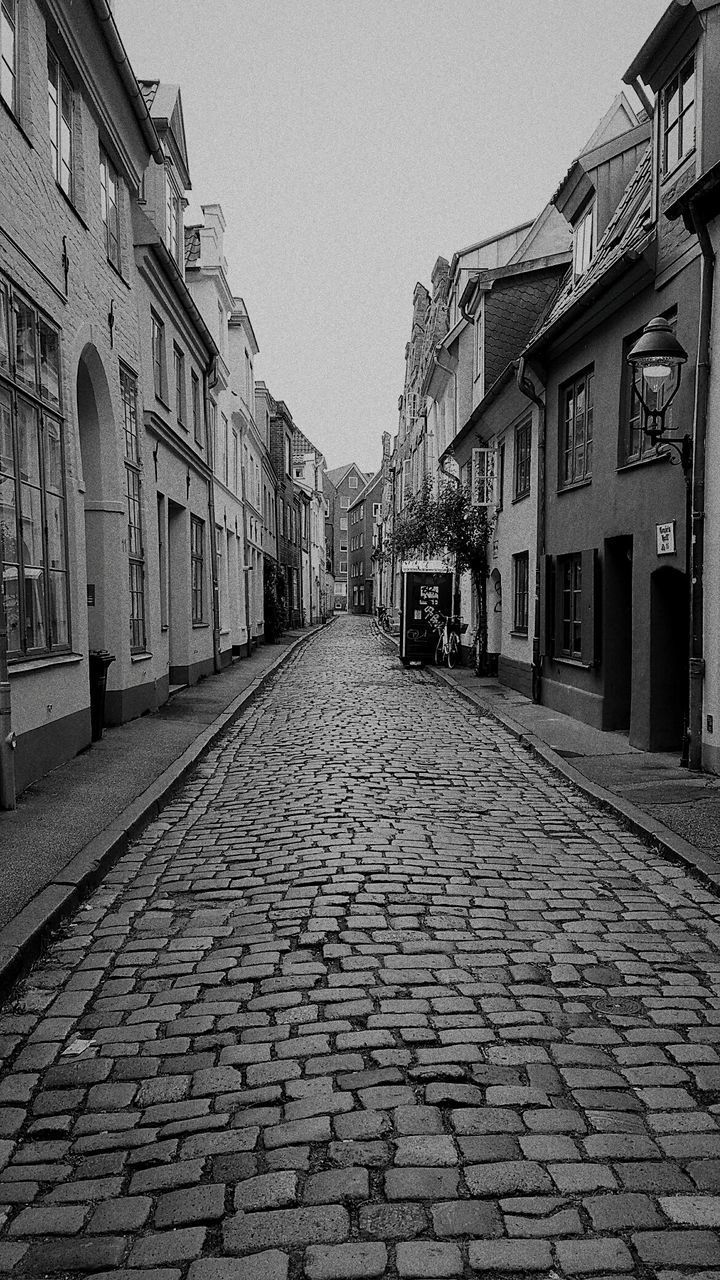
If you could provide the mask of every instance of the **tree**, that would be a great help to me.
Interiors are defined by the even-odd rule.
[[[471,574],[478,604],[478,628],[476,646],[476,670],[483,675],[487,666],[487,607],[486,588],[488,572],[488,550],[492,526],[487,507],[473,502],[469,489],[450,477],[442,479],[439,493],[434,496],[430,479],[424,480],[420,490],[410,499],[398,519],[385,554],[386,558],[406,559],[440,557],[456,572],[458,578],[467,571]]]

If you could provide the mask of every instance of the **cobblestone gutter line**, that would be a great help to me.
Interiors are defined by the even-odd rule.
[[[228,705],[224,710],[156,780],[78,853],[69,862],[0,933],[0,991],[5,990],[14,976],[35,957],[52,928],[79,903],[150,822],[157,818],[163,806],[215,742],[219,735],[239,717],[262,689],[293,656],[320,632],[315,631],[297,640],[278,655],[277,660]]]

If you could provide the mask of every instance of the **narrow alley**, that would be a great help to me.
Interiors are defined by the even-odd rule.
[[[31,1277],[134,1276],[136,1280],[334,1280],[381,1276],[695,1277],[720,1275],[720,903],[706,888],[651,851],[496,725],[423,670],[405,670],[369,619],[344,616],[314,638],[279,672],[11,992],[0,1014],[0,1273]]]

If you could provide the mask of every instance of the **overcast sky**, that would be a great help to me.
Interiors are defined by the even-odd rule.
[[[434,260],[538,214],[620,88],[622,75],[666,7],[662,0],[115,0],[116,21],[137,76],[181,84],[192,184],[187,220],[198,221],[202,204],[220,202],[227,222],[225,245],[232,291],[245,297],[260,348],[256,369],[275,397],[285,399],[298,425],[325,454],[329,468],[354,460],[369,471],[380,465],[382,431],[395,434],[415,281],[429,282]]]

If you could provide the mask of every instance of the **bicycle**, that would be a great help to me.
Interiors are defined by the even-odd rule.
[[[391,632],[392,623],[386,607],[383,605],[378,605],[377,610],[377,623],[379,628],[387,633]]]
[[[460,635],[465,628],[460,617],[452,615],[440,615],[443,620],[442,629],[438,637],[435,653],[435,662],[438,666],[446,663],[448,668],[452,669],[459,663],[461,654],[460,643]]]

